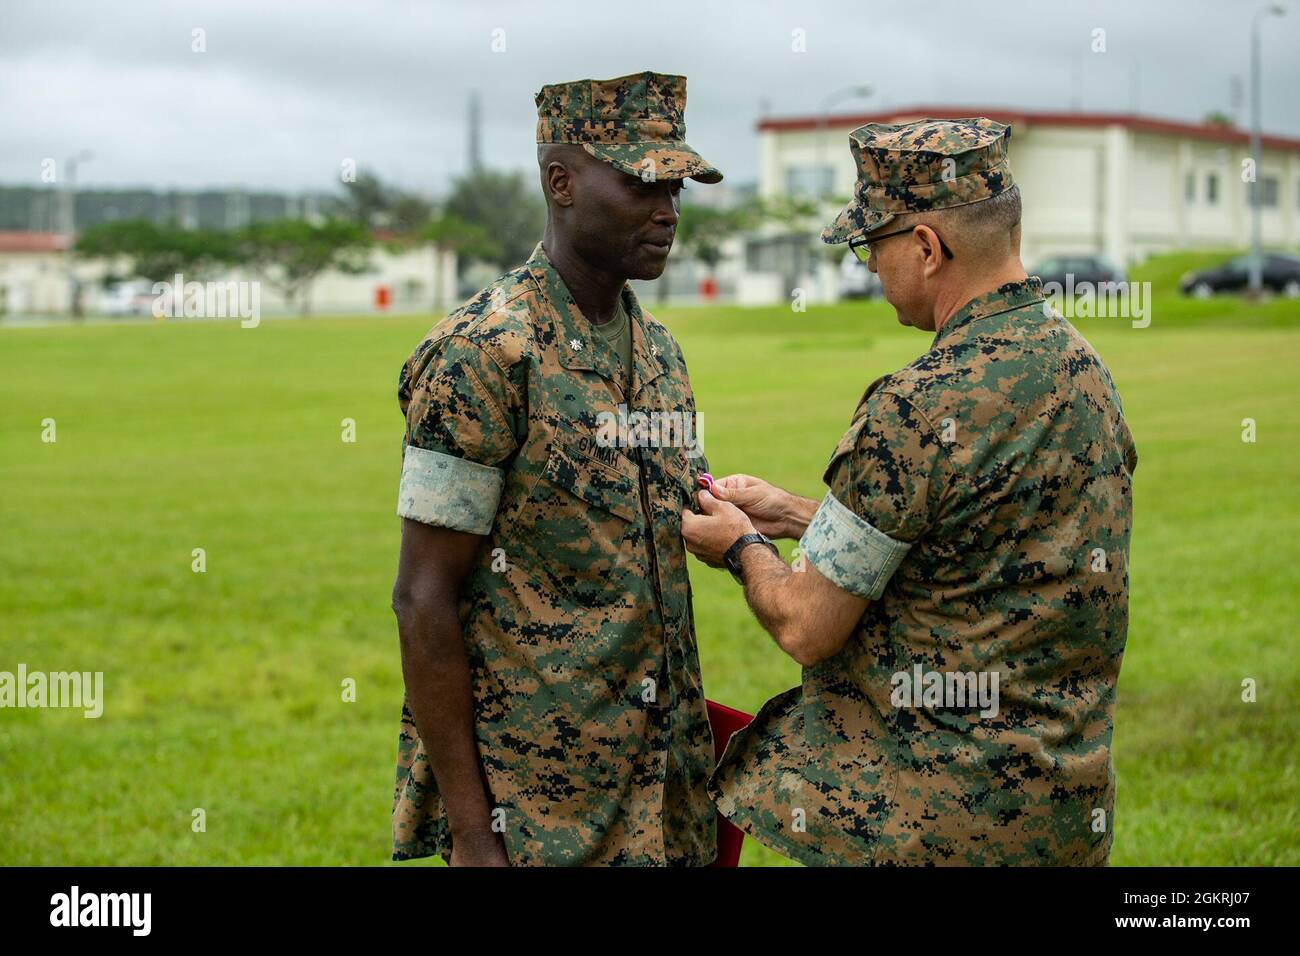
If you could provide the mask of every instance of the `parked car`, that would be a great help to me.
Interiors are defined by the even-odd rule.
[[[1218,292],[1242,292],[1249,286],[1250,255],[1243,255],[1219,266],[1188,273],[1181,278],[1180,286],[1183,293],[1199,298],[1207,298]],[[1281,253],[1264,253],[1261,278],[1263,288],[1292,297],[1300,297],[1300,257]]]
[[[97,305],[99,312],[111,316],[146,316],[151,314],[152,306],[156,297],[152,292],[152,283],[145,280],[129,280],[115,283],[99,293]]]
[[[1127,277],[1124,271],[1105,255],[1078,254],[1053,257],[1043,261],[1030,273],[1040,277],[1045,286],[1056,282],[1062,290],[1086,284],[1093,285],[1105,282],[1124,282]]]
[[[853,252],[847,250],[841,261],[838,280],[840,298],[871,298],[883,295],[883,288],[878,276],[871,272],[867,264],[859,260]]]

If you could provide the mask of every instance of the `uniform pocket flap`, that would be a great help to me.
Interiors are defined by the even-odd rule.
[[[546,466],[542,474],[544,479],[581,499],[589,505],[602,509],[628,521],[636,521],[638,509],[638,484],[634,477],[612,465],[607,465],[594,458],[579,451],[578,447],[561,438],[552,444]]]

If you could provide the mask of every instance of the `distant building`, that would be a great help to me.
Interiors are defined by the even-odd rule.
[[[16,232],[0,232],[0,315],[38,315],[68,311],[70,291],[67,251],[70,245],[69,236],[56,233]]]
[[[83,311],[89,315],[150,314],[151,282],[135,279],[119,288],[105,287],[104,276],[124,273],[127,264],[70,258],[70,237],[60,233],[0,232],[0,318],[69,315],[74,288],[80,297]],[[392,250],[384,243],[394,237],[376,232],[377,245],[369,252],[369,271],[355,275],[330,270],[316,279],[310,291],[311,312],[322,315],[382,312],[442,312],[458,303],[456,288],[457,258],[454,252],[441,252],[428,245]],[[288,305],[269,282],[260,283],[260,306],[265,314],[288,313]],[[185,281],[256,281],[259,277],[242,269],[211,275],[185,275]]]
[[[930,117],[950,118],[984,116],[1012,125],[1011,166],[1026,201],[1021,254],[1029,267],[1046,256],[1073,253],[1101,253],[1122,264],[1132,264],[1152,254],[1183,248],[1241,248],[1249,244],[1251,224],[1247,183],[1243,182],[1243,161],[1248,157],[1248,133],[1231,127],[1177,122],[1130,114],[1047,112],[986,107],[916,106],[867,114],[766,119],[759,122],[760,146],[759,194],[764,197],[828,195],[846,200],[852,194],[855,177],[847,136],[853,129],[870,122],[897,123]],[[1256,176],[1261,193],[1261,231],[1265,246],[1283,247],[1300,245],[1300,139],[1265,135]]]

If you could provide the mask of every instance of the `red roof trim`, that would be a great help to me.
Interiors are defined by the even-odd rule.
[[[60,252],[69,248],[71,244],[69,237],[65,234],[17,231],[0,231],[0,252]]]
[[[1168,120],[1128,113],[1098,113],[1037,111],[1009,108],[1002,108],[922,105],[905,107],[872,113],[833,115],[828,117],[811,116],[761,119],[757,125],[759,132],[781,132],[814,130],[823,127],[856,127],[874,122],[887,122],[901,118],[942,117],[952,118],[983,116],[1005,123],[1031,125],[1035,124],[1078,127],[1119,126],[1140,132],[1189,137],[1224,143],[1245,144],[1249,142],[1249,132],[1240,129]],[[1261,138],[1262,145],[1270,148],[1300,151],[1300,138],[1264,134]]]

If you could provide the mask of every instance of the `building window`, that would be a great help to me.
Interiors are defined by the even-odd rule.
[[[1218,195],[1218,177],[1216,173],[1211,172],[1206,174],[1206,204],[1213,205],[1217,203]]]
[[[1279,204],[1279,182],[1276,176],[1263,176],[1256,183],[1250,184],[1250,189],[1259,189],[1259,201],[1261,208],[1277,208]],[[1252,198],[1249,193],[1247,198]]]
[[[769,237],[755,237],[745,243],[745,259],[747,271],[788,274],[792,277],[808,269],[811,261],[809,237],[803,234],[793,234]]]
[[[833,180],[833,168],[829,166],[793,166],[786,169],[786,193],[792,197],[799,198],[819,198],[830,194]]]
[[[1195,174],[1190,172],[1185,175],[1185,201],[1191,203],[1195,201]]]

